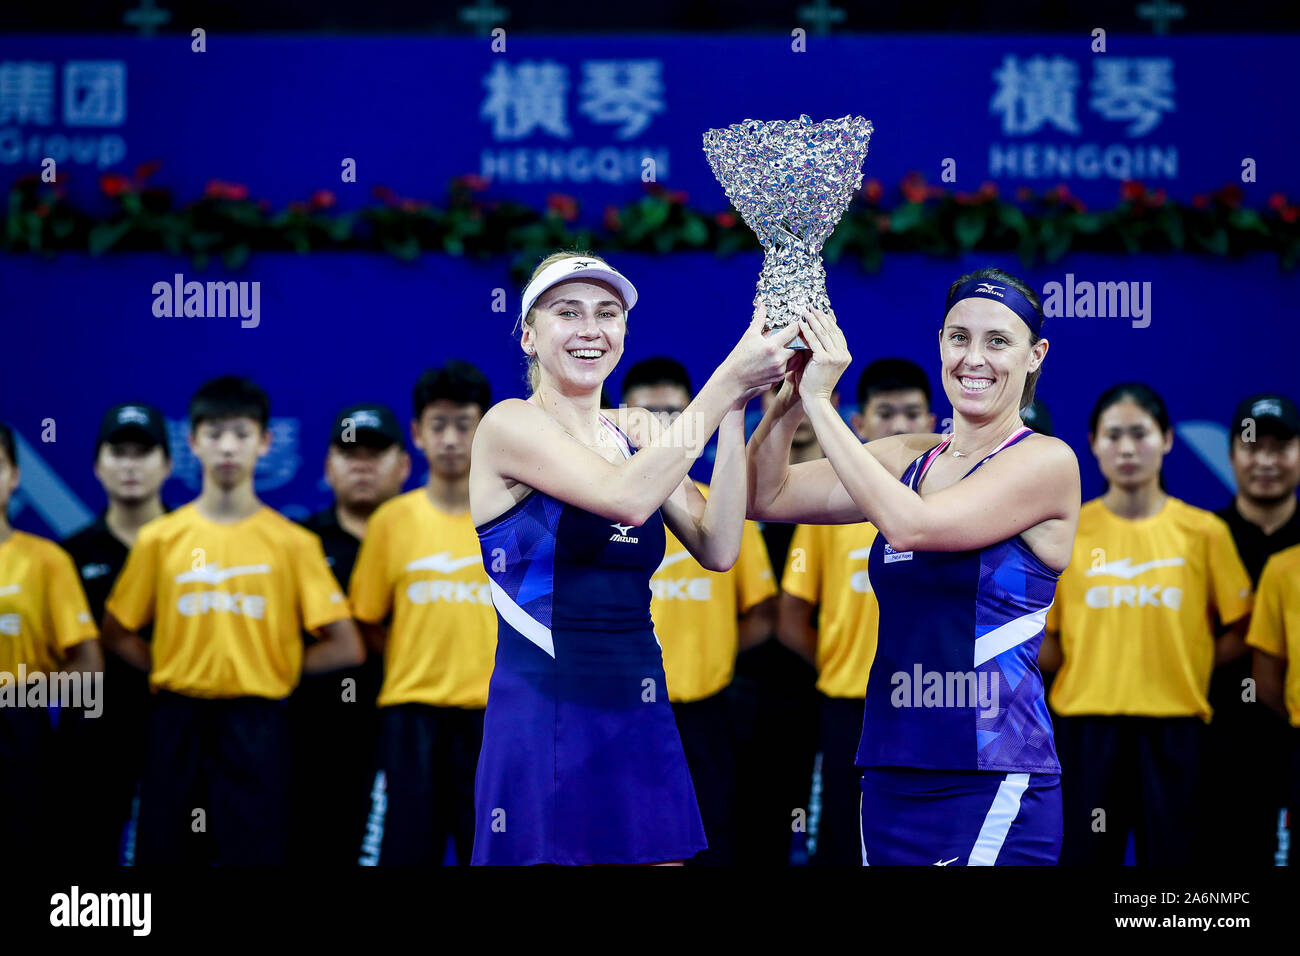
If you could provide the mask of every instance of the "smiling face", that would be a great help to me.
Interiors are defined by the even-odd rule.
[[[1090,437],[1091,447],[1103,475],[1112,486],[1132,491],[1158,480],[1164,457],[1172,448],[1173,432],[1163,433],[1159,423],[1149,412],[1130,399],[1124,399],[1108,406],[1098,419],[1095,433]]]
[[[1243,497],[1261,504],[1274,504],[1295,495],[1297,487],[1300,483],[1300,435],[1260,433],[1247,443],[1240,433],[1234,437],[1230,456],[1239,492]]]
[[[531,351],[536,355],[541,372],[541,382],[566,392],[597,391],[622,357],[626,329],[626,313],[621,298],[613,286],[603,280],[584,278],[560,283],[545,291],[537,300],[524,327],[521,343],[526,352]]]
[[[987,420],[1019,408],[1028,375],[1040,367],[1048,346],[1047,340],[1041,339],[1031,347],[1029,326],[1006,306],[990,299],[968,298],[960,301],[949,311],[941,332],[941,367],[943,388],[956,413],[970,419]]]

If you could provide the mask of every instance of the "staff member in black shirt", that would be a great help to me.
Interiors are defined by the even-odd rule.
[[[1255,866],[1272,865],[1280,842],[1288,840],[1282,808],[1286,803],[1284,769],[1289,746],[1285,725],[1251,695],[1242,694],[1251,675],[1250,654],[1215,669],[1208,698],[1215,712],[1210,729],[1212,811],[1221,825],[1214,828],[1220,839],[1210,849],[1214,862]],[[1229,429],[1230,457],[1238,490],[1233,502],[1217,513],[1228,525],[1253,586],[1257,586],[1266,561],[1273,553],[1300,543],[1300,514],[1295,493],[1300,482],[1300,417],[1293,401],[1278,394],[1261,394],[1245,399],[1238,405]]]
[[[293,748],[293,809],[290,839],[290,860],[296,864],[355,865],[366,817],[377,735],[376,699],[382,682],[382,659],[372,653],[361,667],[317,675],[305,675],[290,700]],[[342,589],[346,592],[367,521],[376,508],[402,491],[412,465],[396,415],[384,405],[368,404],[347,407],[336,416],[325,462],[325,480],[336,497],[332,505],[302,523],[321,538],[326,557]]]
[[[95,800],[89,805],[66,809],[85,824],[68,850],[76,858],[92,865],[131,864],[133,840],[128,826],[145,755],[145,730],[150,698],[147,675],[110,653],[105,655],[104,704],[102,715],[92,721],[78,711],[64,714],[59,735],[68,758],[61,764],[81,779],[75,786],[58,788],[63,793],[85,794],[84,780],[94,780]],[[76,565],[96,626],[103,620],[104,604],[142,525],[166,512],[159,493],[172,468],[165,417],[155,406],[138,403],[113,405],[102,420],[95,451],[94,472],[107,496],[107,508],[93,523],[62,542]]]

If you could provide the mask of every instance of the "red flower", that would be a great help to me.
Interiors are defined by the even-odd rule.
[[[1279,214],[1282,221],[1290,224],[1295,223],[1300,212],[1300,208],[1288,205],[1281,209]]]
[[[865,183],[862,190],[863,194],[868,201],[872,203],[879,202],[883,194],[883,188],[881,182],[875,178],[868,178]]]
[[[737,223],[737,218],[734,213],[728,211],[715,214],[715,220],[720,227],[727,228],[733,228]]]
[[[34,208],[34,214],[39,218],[44,218],[48,216],[51,207],[45,203],[41,203]]]
[[[1021,202],[1027,202],[1033,198],[1033,191],[1028,187],[1023,185],[1017,188],[1016,195],[1017,200]]]
[[[105,195],[114,198],[130,191],[130,182],[124,175],[116,173],[103,173],[100,178],[100,187]]]
[[[1145,196],[1146,190],[1143,184],[1134,180],[1125,180],[1121,185],[1121,200],[1132,202],[1140,200]]]
[[[605,229],[611,232],[617,232],[621,227],[621,221],[617,207],[609,203],[605,208],[602,220]]]
[[[465,174],[453,180],[453,184],[464,188],[472,192],[481,192],[488,188],[490,182],[487,178],[477,174]]]
[[[325,189],[316,190],[310,197],[309,202],[312,209],[323,209],[333,207],[336,203],[336,199],[335,195],[332,191]]]
[[[1237,208],[1240,204],[1243,198],[1244,194],[1240,186],[1230,183],[1213,194],[1219,202],[1232,208]]]
[[[572,221],[577,218],[578,210],[577,202],[571,195],[559,193],[550,193],[547,199],[547,207],[549,211],[555,214],[565,221]]]
[[[137,184],[142,183],[156,173],[162,167],[162,160],[153,160],[137,166],[134,172],[134,179]]]
[[[394,201],[397,197],[395,193],[391,188],[381,185],[377,185],[371,188],[371,195],[375,198],[387,203]]]
[[[1274,211],[1279,211],[1287,206],[1287,197],[1283,193],[1275,192],[1270,197],[1268,201],[1268,208]]]
[[[1194,208],[1201,209],[1206,209],[1209,204],[1209,197],[1205,194],[1194,194],[1192,201]]]
[[[213,179],[208,182],[205,190],[204,197],[213,199],[242,200],[248,198],[248,190],[246,185]]]
[[[1059,183],[1050,191],[1050,195],[1059,202],[1065,202],[1072,196],[1068,187],[1065,183]]]
[[[1000,194],[997,186],[993,181],[985,180],[981,185],[978,191],[978,195],[981,199],[986,200],[994,199]]]
[[[927,199],[928,192],[923,178],[918,172],[910,172],[900,184],[900,188],[907,202],[918,203],[923,202]]]

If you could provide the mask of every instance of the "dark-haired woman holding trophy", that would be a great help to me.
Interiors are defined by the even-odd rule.
[[[861,810],[864,865],[1055,865],[1059,854],[1062,827],[1060,772],[1036,657],[1057,579],[1069,560],[1081,503],[1077,459],[1064,441],[1033,433],[1020,422],[1048,349],[1038,297],[1024,282],[996,269],[984,269],[959,278],[948,290],[939,335],[942,384],[955,412],[951,435],[905,434],[863,444],[834,410],[830,396],[851,355],[833,312],[808,308],[796,322],[808,347],[748,444],[751,519],[811,524],[871,521],[880,531],[869,557],[869,574],[880,605],[879,643],[868,682],[863,730],[856,763],[863,769]],[[787,454],[803,410],[827,458],[790,466]]]

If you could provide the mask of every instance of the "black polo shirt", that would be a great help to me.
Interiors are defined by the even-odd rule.
[[[1300,543],[1300,506],[1286,523],[1269,536],[1260,527],[1242,516],[1238,510],[1235,499],[1228,506],[1215,513],[1228,524],[1239,554],[1252,582],[1252,587],[1256,586],[1267,560],[1272,554]]]
[[[73,558],[95,622],[97,626],[103,621],[105,602],[118,575],[124,566],[129,552],[128,546],[111,533],[106,523],[106,514],[101,514],[94,522],[63,541],[62,546]]]
[[[332,506],[300,522],[303,526],[317,534],[321,539],[327,562],[330,566],[343,591],[347,591],[352,571],[358,554],[361,541],[339,524],[335,507]]]
[[[117,538],[107,526],[105,511],[92,523],[63,541],[61,545],[72,557],[88,601],[96,626],[102,625],[106,601],[118,576],[125,565],[130,547]],[[145,639],[150,639],[152,627],[147,625],[139,634]],[[164,514],[171,510],[164,506]]]
[[[104,678],[106,690],[102,717],[84,722],[93,726],[96,732],[86,734],[83,744],[91,753],[86,758],[92,761],[101,782],[104,800],[124,799],[128,814],[135,783],[142,769],[145,751],[145,722],[151,699],[147,675],[111,652],[105,655]],[[89,525],[61,543],[73,559],[97,628],[102,628],[106,600],[127,559],[129,547],[115,536],[106,524],[106,511]],[[138,634],[145,642],[152,639],[152,624],[142,627]],[[114,819],[103,825],[111,829],[120,826],[120,820]],[[115,846],[116,835],[106,838]]]

